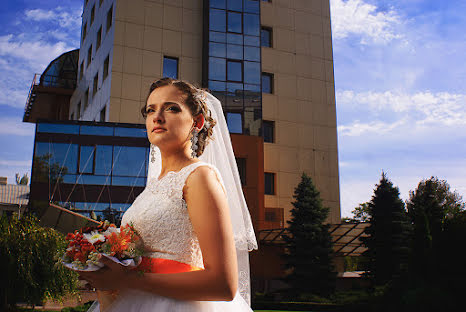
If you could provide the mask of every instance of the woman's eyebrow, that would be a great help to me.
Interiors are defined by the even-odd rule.
[[[168,101],[166,103],[165,101],[162,105],[162,107],[169,106],[167,105],[175,104],[179,106],[179,103]],[[150,104],[148,105],[146,106],[148,107],[155,107],[155,104]]]

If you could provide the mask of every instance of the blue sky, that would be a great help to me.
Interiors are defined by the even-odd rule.
[[[332,25],[339,150],[340,190],[342,216],[349,216],[352,209],[360,203],[370,200],[375,185],[379,180],[383,169],[394,184],[400,188],[401,198],[407,199],[410,190],[414,190],[420,180],[434,176],[447,180],[453,189],[464,196],[466,192],[466,66],[463,58],[466,47],[466,16],[466,2],[461,0],[331,0]],[[32,159],[34,124],[21,123],[27,95],[34,73],[41,73],[50,61],[64,52],[79,47],[82,1],[31,0],[27,1],[6,0],[0,10],[0,176],[7,176],[10,183],[14,183],[14,173],[29,173]]]

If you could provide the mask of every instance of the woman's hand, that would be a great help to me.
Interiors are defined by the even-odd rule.
[[[81,279],[87,280],[92,287],[101,290],[120,290],[126,288],[126,286],[124,282],[130,273],[131,275],[131,270],[119,264],[114,262],[106,257],[100,256],[100,260],[105,266],[97,271],[91,272],[78,272]]]

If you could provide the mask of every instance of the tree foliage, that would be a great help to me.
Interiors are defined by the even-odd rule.
[[[29,181],[28,175],[26,174],[25,174],[21,177],[19,173],[16,173],[15,176],[16,184],[19,185],[27,185]]]
[[[388,180],[386,174],[382,172],[382,176],[380,181],[375,190],[371,200],[368,204],[370,219],[370,225],[365,229],[365,233],[369,236],[361,238],[367,250],[363,255],[368,260],[368,264],[369,275],[376,285],[383,285],[392,280],[400,277],[407,271],[409,259],[409,242],[410,228],[407,215],[403,201],[399,198],[399,192],[398,188],[393,186],[392,182]]]
[[[291,221],[287,221],[290,235],[284,235],[283,238],[287,245],[287,252],[283,257],[286,264],[285,269],[291,269],[291,273],[283,280],[291,286],[293,294],[311,293],[321,295],[327,295],[331,293],[335,286],[335,281],[336,275],[332,263],[332,241],[329,232],[329,224],[325,224],[329,212],[329,208],[324,207],[319,193],[313,184],[312,179],[303,172],[301,181],[294,191],[294,198]]]
[[[360,206],[354,208],[353,212],[352,210],[353,217],[351,220],[351,221],[356,222],[369,222],[370,218],[370,213],[369,202],[364,203],[358,205]]]
[[[16,213],[9,217],[4,214],[0,219],[0,267],[2,278],[2,286],[0,290],[1,302],[0,307],[6,310],[8,306],[13,306],[18,302],[26,302],[32,304],[39,304],[46,298],[59,299],[69,293],[74,293],[77,289],[77,275],[57,262],[59,252],[63,252],[67,244],[62,234],[52,229],[40,227],[36,218],[28,214],[22,215],[20,219]]]

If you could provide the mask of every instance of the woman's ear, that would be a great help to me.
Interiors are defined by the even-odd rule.
[[[205,121],[205,119],[202,113],[200,114],[194,118],[195,122],[195,127],[200,130],[204,127]]]

